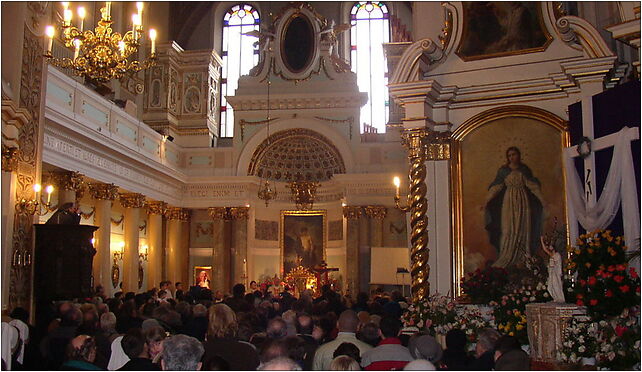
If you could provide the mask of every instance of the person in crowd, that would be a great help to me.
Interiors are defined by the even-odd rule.
[[[30,343],[30,337],[34,334],[28,322],[29,314],[23,307],[16,307],[9,315],[11,319],[8,323],[19,331],[20,346],[17,351],[16,360],[16,365],[13,369],[17,370],[25,367],[25,355],[33,353],[29,352],[32,349]]]
[[[210,307],[209,314],[209,321],[207,337],[204,344],[205,350],[205,355],[203,360],[205,365],[209,365],[209,359],[215,356],[220,357],[226,361],[232,370],[255,370],[259,364],[258,354],[252,346],[244,342],[239,342],[236,338],[238,327],[237,317],[230,307],[224,304],[215,304]]]
[[[260,358],[260,363],[263,364],[277,358],[285,357],[289,357],[288,345],[284,337],[279,339],[269,339],[264,342],[261,349]]]
[[[472,362],[473,357],[470,357],[466,351],[467,338],[464,331],[457,329],[452,329],[446,333],[446,348],[443,353],[442,363],[448,370],[467,370]]]
[[[437,369],[434,364],[427,360],[421,359],[417,359],[415,360],[410,362],[402,369],[405,371],[428,371],[437,370]]]
[[[81,218],[79,212],[79,208],[77,204],[73,202],[68,202],[61,205],[56,212],[54,212],[50,218],[44,224],[69,225],[78,225]]]
[[[353,310],[358,313],[362,311],[369,312],[370,309],[368,303],[369,297],[367,293],[365,292],[359,292],[357,295],[356,301],[352,307],[352,311]]]
[[[357,362],[360,366],[361,360],[360,351],[358,347],[352,343],[344,342],[337,347],[333,354],[333,358],[337,359],[336,358],[343,355],[351,358]]]
[[[148,352],[149,356],[153,363],[160,367],[160,357],[162,353],[163,347],[163,341],[166,339],[167,335],[166,331],[160,326],[152,326],[146,329],[143,329],[143,333],[147,347]]]
[[[93,364],[96,356],[96,346],[93,337],[86,335],[79,335],[72,339],[66,346],[66,360],[61,367],[62,370],[100,370],[102,369]]]
[[[288,336],[288,327],[286,322],[280,317],[277,317],[269,320],[267,325],[266,334],[268,339],[279,339],[284,338]]]
[[[305,343],[304,347],[306,356],[304,360],[303,369],[306,370],[311,370],[314,356],[314,354],[319,345],[318,340],[314,336],[314,332],[315,328],[319,329],[321,328],[315,327],[312,317],[305,313],[298,313],[296,320],[296,324],[297,336],[302,339]]]
[[[522,350],[519,341],[513,336],[504,335],[497,341],[495,355],[495,370],[499,371],[502,370],[530,370],[530,361],[527,353]]]
[[[414,359],[421,359],[426,360],[437,366],[443,356],[443,351],[441,346],[433,336],[429,335],[416,334],[409,339],[408,350],[409,348],[410,353]]]
[[[377,346],[381,340],[379,326],[373,322],[369,322],[362,326],[357,334],[357,338],[362,341],[373,347]]]
[[[180,282],[176,282],[175,285],[175,298],[179,301],[180,301],[184,298],[183,297],[185,294],[183,286],[184,285]]]
[[[295,336],[297,332],[296,329],[296,319],[297,315],[295,311],[293,310],[288,310],[284,312],[283,313],[281,317],[285,322],[287,326],[287,335],[290,336]]]
[[[266,363],[261,365],[257,370],[266,371],[270,370],[277,371],[281,371],[285,370],[290,371],[302,371],[301,367],[294,361],[289,358],[285,357],[281,357],[273,359]]]
[[[401,369],[410,361],[414,360],[408,349],[402,345],[398,337],[402,324],[398,318],[387,316],[382,319],[380,325],[380,336],[382,339],[378,346],[368,351],[363,354],[361,364],[365,370],[394,370]]]
[[[114,339],[111,345],[111,351],[107,369],[111,371],[113,370],[117,370],[123,366],[128,362],[130,358],[125,353],[122,347],[122,340],[124,337],[124,335],[120,335]]]
[[[20,347],[20,340],[19,331],[15,327],[11,325],[7,322],[2,322],[2,341],[1,345],[2,353],[2,370],[11,370],[15,369],[14,362]]]
[[[359,363],[351,357],[346,355],[339,355],[333,359],[330,365],[330,370],[337,371],[357,371],[361,370]]]
[[[234,312],[245,312],[251,310],[250,304],[246,302],[244,297],[245,293],[245,286],[240,283],[236,283],[232,289],[233,297],[228,299],[224,301],[226,305],[230,307]]]
[[[471,364],[471,370],[493,370],[495,367],[495,361],[494,357],[495,353],[495,346],[500,336],[499,332],[497,330],[490,328],[483,328],[478,331],[475,353],[476,358]]]
[[[94,338],[96,343],[97,353],[95,364],[100,367],[106,369],[111,355],[111,346],[114,339],[120,335],[115,330],[117,319],[113,312],[106,312],[100,316],[99,325],[99,329],[95,334]]]
[[[349,342],[354,344],[359,348],[361,357],[362,355],[373,347],[361,341],[356,338],[356,331],[359,321],[356,314],[353,310],[346,310],[338,317],[337,326],[339,332],[336,339],[320,346],[317,350],[315,354],[313,365],[313,370],[328,370],[332,361],[334,352],[339,345],[344,342]]]
[[[126,333],[129,329],[134,328],[140,328],[142,324],[143,320],[138,316],[138,312],[134,300],[126,300],[122,305],[119,313],[117,317],[117,321],[116,330],[122,334]]]
[[[204,349],[203,344],[196,339],[192,337],[184,335],[176,335],[165,340],[162,355],[161,362],[162,370],[181,371],[189,371],[200,370],[202,366],[201,359],[204,354]]]
[[[201,341],[205,341],[205,336],[207,332],[208,319],[207,316],[207,308],[202,304],[195,304],[192,309],[192,316],[190,320],[186,322],[183,328],[183,334],[190,335],[188,336],[194,337]]]
[[[148,348],[145,337],[140,329],[134,328],[128,331],[121,341],[121,345],[125,354],[131,359],[122,367],[117,370],[126,371],[147,371],[160,370],[157,365],[153,364],[148,351]]]
[[[165,291],[165,298],[173,298],[172,293],[170,289],[171,281],[163,280],[165,281],[161,281],[159,285],[159,299],[161,295],[160,293],[161,291]]]
[[[61,316],[60,325],[43,338],[40,345],[41,355],[45,358],[47,369],[54,370],[58,370],[64,361],[64,357],[66,353],[68,343],[76,336],[76,332],[82,321],[82,312],[70,303],[67,302],[60,305]]]

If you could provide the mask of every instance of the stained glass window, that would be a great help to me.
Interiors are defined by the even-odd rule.
[[[368,93],[368,102],[361,110],[360,128],[362,133],[364,132],[364,123],[373,126],[380,133],[385,132],[385,126],[388,120],[388,110],[389,102],[387,84],[388,80],[386,63],[382,44],[389,42],[390,38],[388,7],[382,2],[365,1],[356,3],[351,10],[351,60],[352,71],[357,73],[358,84],[360,91]]]
[[[222,60],[221,97],[220,137],[232,137],[234,125],[233,110],[225,99],[225,95],[234,95],[237,87],[239,77],[249,73],[250,69],[258,63],[259,55],[258,45],[253,45],[258,39],[243,34],[255,30],[259,30],[260,20],[258,11],[249,4],[238,4],[231,7],[226,13],[223,20]]]

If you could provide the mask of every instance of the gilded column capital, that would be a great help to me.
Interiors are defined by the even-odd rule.
[[[145,195],[138,193],[120,193],[119,198],[121,205],[126,208],[141,208],[145,206]]]
[[[51,177],[60,188],[66,190],[73,191],[77,192],[84,189],[85,185],[83,179],[83,175],[79,172],[73,171],[65,172],[52,172]]]
[[[424,127],[418,128],[405,129],[401,134],[402,144],[408,151],[408,156],[410,159],[417,158],[423,158],[425,154],[424,153],[424,148],[425,140],[429,133],[429,129]]]
[[[231,219],[236,220],[247,220],[249,217],[249,207],[229,207],[229,212]]]
[[[89,183],[88,187],[90,195],[95,199],[102,200],[109,200],[114,201],[118,196],[118,188],[115,184],[95,183]]]
[[[225,219],[226,215],[226,208],[224,207],[212,207],[208,208],[208,213],[211,218],[217,220],[221,219]]]
[[[164,215],[166,212],[168,207],[166,202],[160,201],[149,201],[151,202],[147,202],[147,213],[149,214]]]
[[[3,171],[10,172],[17,170],[18,161],[19,153],[19,149],[16,147],[9,147],[3,144],[2,147],[2,163],[1,168]]]
[[[364,211],[367,217],[370,218],[379,219],[383,220],[387,214],[387,208],[384,206],[364,206]]]
[[[165,214],[165,215],[168,220],[172,220],[189,221],[190,213],[189,209],[178,207],[167,207]]]
[[[208,213],[211,218],[217,220],[247,220],[249,217],[249,207],[208,207]]]
[[[447,160],[451,157],[450,153],[452,134],[450,131],[443,132],[431,131],[426,138],[425,149],[425,154],[426,160]]]
[[[343,206],[343,216],[347,219],[357,219],[361,217],[363,213],[362,207],[360,206]]]

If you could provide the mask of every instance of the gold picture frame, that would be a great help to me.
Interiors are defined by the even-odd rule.
[[[211,284],[212,276],[212,266],[194,266],[193,269],[193,280],[192,285],[195,286],[199,285],[199,276],[201,271],[205,271],[207,274],[207,278],[210,284]]]
[[[458,296],[462,295],[461,280],[466,274],[466,258],[470,258],[470,252],[465,251],[465,244],[471,242],[465,237],[476,234],[483,234],[483,239],[487,239],[487,235],[482,224],[480,233],[479,221],[471,221],[470,214],[473,209],[470,195],[465,195],[470,189],[470,184],[482,185],[485,193],[488,179],[469,179],[466,189],[464,185],[464,167],[472,167],[476,165],[468,162],[464,166],[462,151],[464,140],[477,130],[493,123],[502,124],[502,119],[510,119],[511,123],[522,121],[526,123],[538,122],[544,124],[550,133],[558,132],[560,140],[557,145],[549,142],[548,147],[555,147],[559,152],[559,163],[555,164],[561,183],[558,187],[562,191],[559,196],[554,197],[557,210],[561,215],[548,215],[542,226],[544,231],[555,216],[566,222],[567,210],[566,201],[563,196],[566,183],[562,166],[561,150],[570,145],[570,139],[568,131],[568,125],[566,121],[547,111],[529,106],[511,106],[492,109],[481,113],[471,118],[458,127],[452,134],[451,157],[451,182],[452,234],[453,248],[452,252],[454,293]],[[518,136],[499,133],[495,134],[498,143],[488,145],[499,149],[491,166],[490,154],[481,160],[483,170],[492,177],[498,158],[504,155],[504,149],[499,142],[516,142],[532,140],[532,132],[524,132],[521,140]],[[541,167],[529,162],[533,159],[533,154],[526,154],[531,156],[525,161],[534,168],[535,176],[542,176]],[[543,196],[557,195],[549,189]],[[537,149],[537,143],[530,146]],[[477,249],[477,245],[472,244],[473,249]],[[507,128],[505,122],[501,128]],[[538,154],[538,160],[544,155]],[[501,139],[502,135],[508,139]],[[550,176],[543,181],[548,181]]]
[[[297,210],[282,210],[280,214],[279,236],[280,256],[280,270],[282,278],[292,269],[300,265],[309,268],[319,264],[326,259],[327,235],[327,210],[313,210],[309,211]],[[308,239],[307,242],[312,247],[304,248],[306,235]]]
[[[553,38],[546,27],[544,20],[544,13],[542,9],[543,3],[535,2],[498,2],[487,1],[483,2],[463,2],[462,17],[463,28],[461,37],[455,53],[465,62],[491,58],[518,55],[545,51],[552,42]],[[534,33],[541,32],[544,40],[540,45],[530,46],[523,41],[516,37],[513,42],[517,44],[522,43],[522,46],[516,45],[512,47],[518,49],[490,52],[482,51],[475,54],[465,50],[468,45],[486,45],[486,49],[491,48],[491,43],[486,43],[480,40],[476,42],[468,42],[469,34],[474,35],[501,35],[506,37],[507,32],[492,32],[488,31],[488,25],[477,25],[475,29],[471,25],[471,12],[470,7],[486,7],[482,4],[488,4],[492,5],[496,8],[507,7],[513,4],[521,4],[526,7],[536,7],[536,12],[535,17],[537,21],[530,30],[520,31]],[[474,16],[476,20],[488,22],[494,19],[499,20],[491,16],[487,15],[485,16]],[[510,15],[514,15],[520,13],[514,10],[506,12]],[[512,22],[521,26],[527,22]],[[509,15],[500,18],[507,19]]]

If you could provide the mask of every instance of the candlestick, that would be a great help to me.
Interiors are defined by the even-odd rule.
[[[106,12],[107,18],[110,18],[111,8],[111,2],[106,2]]]
[[[86,15],[85,8],[83,7],[79,7],[78,10],[78,14],[80,18],[80,27],[79,29],[81,33],[83,32],[84,24],[84,19]]]
[[[55,32],[55,30],[53,26],[47,26],[46,29],[46,34],[48,38],[48,42],[47,53],[51,55],[53,43],[53,39]]]
[[[52,185],[48,185],[45,190],[47,193],[47,205],[51,204],[50,203],[51,197],[52,192],[54,191],[54,187]]]
[[[393,179],[393,182],[396,188],[396,195],[395,193],[396,198],[399,198],[400,196],[400,181],[399,177],[395,176]]]
[[[79,39],[75,39],[73,43],[74,43],[75,47],[74,56],[74,60],[76,60],[78,58],[80,46],[81,45],[81,41]]]
[[[154,55],[155,53],[155,42],[157,35],[157,33],[155,29],[150,29],[150,33],[151,47],[151,54]]]

